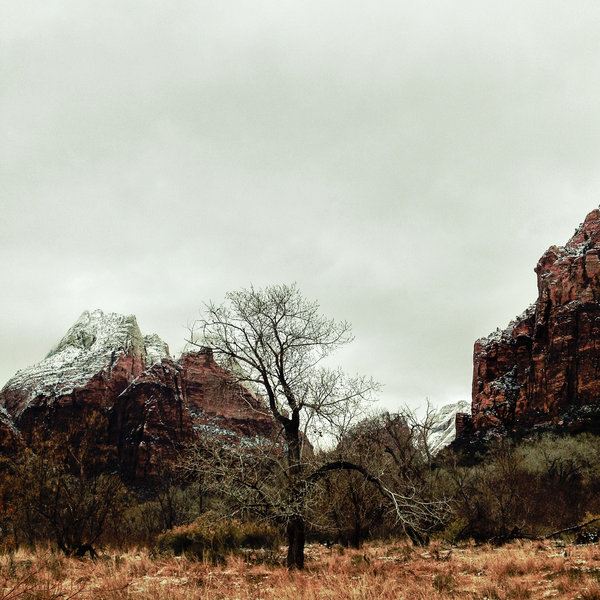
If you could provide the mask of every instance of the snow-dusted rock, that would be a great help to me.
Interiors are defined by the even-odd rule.
[[[122,315],[95,310],[84,312],[66,334],[41,362],[21,370],[9,380],[0,393],[0,402],[17,420],[30,407],[46,405],[90,387],[102,388],[102,397],[107,390],[111,395],[117,391],[121,391],[150,365],[168,356],[168,348],[157,335],[143,337],[134,315]]]
[[[20,433],[14,424],[12,417],[4,408],[0,406],[0,452],[5,453],[11,453],[19,449],[22,444],[22,439]]]
[[[504,431],[544,424],[584,425],[584,421],[590,422],[593,407],[600,406],[600,208],[590,212],[564,247],[551,246],[540,259],[535,269],[538,286],[538,300],[504,330],[499,330],[475,343],[472,400],[473,425],[477,431]]]
[[[169,349],[167,344],[156,334],[152,334],[144,336],[143,340],[145,352],[145,362],[147,367],[150,367],[155,364],[161,362],[162,358],[169,358]]]
[[[435,454],[455,440],[456,434],[456,415],[459,413],[470,412],[470,404],[466,401],[459,401],[459,402],[446,405],[440,408],[433,416],[431,420],[431,427],[427,439],[430,451]]]
[[[127,316],[95,310],[84,312],[67,333],[42,361],[17,373],[0,392],[0,451],[5,438],[8,442],[15,436],[27,443],[35,432],[48,437],[55,431],[75,431],[85,435],[86,419],[98,412],[104,417],[94,420],[95,426],[103,429],[94,436],[103,440],[102,450],[127,479],[139,482],[158,475],[166,461],[176,458],[179,450],[188,442],[210,430],[220,431],[250,439],[260,435],[269,436],[274,423],[257,409],[261,401],[247,389],[237,384],[234,377],[216,364],[209,349],[186,353],[177,361],[171,358],[166,343],[156,335],[143,336],[133,315]]]

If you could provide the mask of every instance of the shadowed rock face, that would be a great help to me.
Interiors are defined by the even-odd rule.
[[[23,447],[23,441],[19,431],[17,430],[11,417],[7,411],[2,407],[0,407],[0,453],[5,454],[11,454],[17,451]]]
[[[539,292],[537,301],[503,331],[499,330],[475,343],[472,400],[472,424],[476,431],[500,431],[524,428],[546,423],[575,427],[596,421],[600,407],[600,210],[596,209],[589,214],[564,247],[551,246],[540,259],[535,269]]]
[[[179,361],[163,359],[136,378],[116,399],[110,412],[110,429],[112,443],[118,447],[119,461],[124,474],[128,479],[141,480],[151,477],[158,472],[165,460],[175,460],[185,444],[203,435],[255,437],[259,436],[270,438],[273,432],[273,421],[260,410],[261,402],[216,363],[210,350],[204,349],[199,352],[184,353]]]
[[[184,354],[178,362],[171,358],[166,345],[157,335],[143,337],[134,317],[86,311],[47,357],[38,364],[18,372],[0,392],[0,450],[10,451],[17,444],[28,444],[35,434],[50,437],[53,432],[83,429],[78,433],[84,436],[87,418],[99,412],[104,417],[93,422],[103,430],[94,432],[110,462],[114,462],[126,479],[137,482],[156,477],[167,460],[176,458],[185,445],[201,435],[271,436],[273,421],[260,411],[261,401],[244,387],[236,383],[232,375],[217,365],[209,349]]]

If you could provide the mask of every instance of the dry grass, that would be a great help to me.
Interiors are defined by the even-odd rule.
[[[20,552],[0,556],[0,600],[64,600],[68,599],[95,600],[156,599],[169,600],[287,600],[339,599],[360,600],[419,600],[461,598],[472,600],[523,600],[541,598],[600,600],[600,546],[563,546],[552,543],[517,543],[500,548],[467,546],[453,549],[437,543],[425,550],[399,543],[384,545],[372,544],[360,551],[328,549],[311,545],[307,550],[307,569],[303,572],[289,572],[281,567],[246,563],[238,557],[219,567],[182,558],[153,558],[144,551],[126,554],[106,554],[96,561],[68,559],[48,551],[34,553]]]

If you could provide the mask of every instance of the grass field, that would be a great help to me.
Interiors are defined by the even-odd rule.
[[[73,599],[113,600],[122,599],[203,600],[280,600],[343,599],[396,600],[461,598],[497,600],[546,598],[600,600],[600,545],[576,546],[556,543],[529,542],[507,545],[501,548],[466,546],[456,548],[435,543],[425,551],[403,543],[369,544],[359,551],[311,546],[307,547],[307,569],[302,572],[289,572],[278,565],[250,564],[237,557],[220,566],[190,561],[185,558],[151,557],[146,551],[123,554],[106,553],[95,561],[66,558],[48,551],[28,552],[21,551],[0,556],[0,599],[58,600]]]

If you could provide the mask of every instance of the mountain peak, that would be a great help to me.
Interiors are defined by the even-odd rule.
[[[431,426],[427,439],[431,453],[435,454],[454,440],[456,436],[456,414],[470,410],[470,404],[466,401],[462,400],[455,403],[448,404],[443,406],[432,415]]]
[[[97,429],[96,439],[102,441],[98,449],[126,478],[140,482],[149,477],[158,477],[164,461],[173,459],[186,443],[205,435],[242,437],[251,440],[259,436],[271,437],[274,422],[263,414],[261,400],[236,382],[233,375],[219,366],[208,351],[186,354],[178,361],[169,357],[167,344],[156,334],[143,336],[134,316],[93,310],[84,312],[42,362],[17,372],[0,392],[0,449],[18,449],[20,443],[27,444],[37,432],[45,439],[55,431],[73,431],[86,435],[86,420],[99,412],[103,418],[90,420]]]
[[[144,340],[134,315],[123,315],[116,313],[105,313],[99,309],[91,311],[84,311],[60,342],[50,352],[46,358],[54,356],[69,348],[84,351],[93,350],[97,351],[109,346],[113,349],[121,349],[129,354],[138,355],[144,355]]]
[[[156,335],[143,337],[134,315],[123,315],[116,313],[105,313],[101,310],[97,309],[92,311],[85,310],[60,341],[43,360],[36,364],[21,370],[5,385],[4,390],[13,389],[26,390],[29,400],[41,396],[52,396],[69,394],[73,389],[85,386],[90,379],[106,369],[112,369],[121,357],[126,357],[138,365],[132,374],[136,376],[146,368],[168,356],[168,346]]]
[[[566,244],[566,249],[573,251],[581,251],[588,248],[600,246],[600,208],[591,211],[586,217],[584,221],[576,230],[572,238]]]

